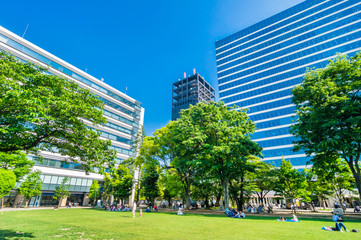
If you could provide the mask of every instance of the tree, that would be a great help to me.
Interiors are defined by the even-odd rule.
[[[320,161],[314,164],[312,168],[316,175],[319,180],[323,182],[324,187],[320,189],[326,188],[329,192],[328,195],[334,194],[340,203],[344,202],[345,195],[347,191],[352,192],[355,187],[354,183],[354,179],[350,170],[349,169],[347,164],[345,160],[338,158],[331,158],[326,161]]]
[[[103,185],[103,189],[102,196],[105,200],[105,203],[108,203],[108,201],[113,192],[113,188],[111,176],[107,173],[105,173],[104,176],[103,181],[104,181]]]
[[[162,161],[162,165],[167,169],[175,169],[177,174],[179,177],[184,190],[185,209],[190,207],[190,198],[191,188],[195,171],[195,163],[197,158],[197,154],[200,150],[200,144],[195,145],[191,142],[187,142],[188,138],[188,133],[192,130],[186,126],[182,126],[178,121],[172,121],[164,127],[155,131],[150,139],[152,142],[152,147],[148,147],[149,154]],[[195,130],[192,134],[196,134]]]
[[[317,69],[309,70],[304,77],[302,84],[294,88],[293,93],[293,101],[297,109],[297,118],[295,123],[292,127],[292,133],[297,137],[295,149],[297,151],[303,148],[308,156],[317,155],[311,160],[315,163],[322,161],[328,161],[329,158],[340,157],[346,161],[350,170],[354,178],[361,199],[361,169],[359,164],[361,153],[361,94],[360,96],[361,84],[360,78],[361,70],[361,53],[357,53],[354,57],[340,56],[333,60],[330,60],[328,65],[322,69]]]
[[[99,184],[97,180],[93,180],[91,187],[90,185],[89,195],[89,199],[92,200],[93,200],[93,203],[95,206],[97,198],[101,197],[100,196]]]
[[[238,211],[241,211],[244,207],[245,202],[250,199],[252,195],[256,188],[256,186],[253,180],[252,175],[256,170],[256,161],[250,161],[244,157],[240,162],[238,166],[233,166],[235,167],[232,171],[232,178],[229,183],[230,185],[229,189],[230,195],[236,203]]]
[[[41,194],[42,186],[42,181],[40,177],[41,173],[41,172],[38,171],[28,174],[24,182],[22,182],[20,187],[19,188],[19,193],[23,195],[24,195],[25,200],[26,202],[25,207],[28,207],[28,204],[31,197],[40,195]]]
[[[286,200],[292,200],[304,198],[308,201],[309,193],[307,189],[307,184],[306,179],[303,172],[294,169],[290,161],[286,161],[285,159],[282,159],[282,163],[277,172],[277,179],[275,187],[276,192],[286,198]]]
[[[254,184],[254,188],[253,192],[256,193],[262,204],[264,204],[266,195],[275,188],[275,183],[277,179],[276,171],[275,167],[271,165],[264,162],[257,162],[255,167],[256,167],[255,171],[254,172],[250,174],[251,180]]]
[[[107,119],[102,115],[104,103],[88,90],[80,87],[75,83],[48,73],[46,69],[30,63],[24,63],[7,54],[1,52],[0,57],[0,139],[0,152],[11,154],[20,151],[24,151],[28,153],[38,154],[41,149],[52,152],[56,151],[62,155],[67,156],[66,160],[83,164],[87,173],[93,171],[93,167],[98,167],[102,173],[106,166],[111,168],[114,164],[115,151],[108,149],[112,142],[99,139],[100,132],[87,126],[84,121],[90,122],[93,126],[104,125]]]
[[[315,165],[310,169],[305,169],[305,175],[308,187],[308,191],[310,192],[310,196],[311,200],[315,201],[316,200],[320,200],[321,203],[325,210],[326,206],[325,200],[327,199],[328,195],[329,196],[333,193],[332,186],[331,182],[326,179],[325,176],[323,169],[318,169]],[[314,211],[315,211],[314,207],[312,204],[313,210]]]
[[[67,197],[71,196],[70,195],[69,188],[70,190],[69,179],[68,177],[64,177],[62,181],[61,185],[57,186],[55,190],[55,194],[53,198],[58,200],[58,207],[60,207],[61,201]]]
[[[2,201],[2,210],[3,208],[3,197],[10,193],[11,189],[12,189],[15,187],[16,181],[16,177],[14,173],[12,171],[0,168],[0,197]]]
[[[159,174],[158,171],[158,165],[156,161],[150,161],[152,162],[147,162],[143,170],[141,180],[141,188],[142,194],[149,202],[154,203],[155,199],[160,196],[160,193],[158,185]]]
[[[0,169],[12,170],[11,171],[16,175],[17,183],[24,176],[30,172],[31,168],[34,164],[35,163],[31,160],[27,158],[26,154],[19,151],[12,154],[1,152],[0,153]]]
[[[197,149],[193,158],[193,166],[197,166],[197,169],[203,169],[203,172],[209,171],[214,178],[218,179],[222,183],[225,207],[229,207],[229,182],[237,176],[236,174],[238,167],[256,156],[260,156],[262,149],[259,145],[251,140],[250,134],[255,131],[255,125],[248,117],[245,110],[235,111],[236,107],[227,107],[223,102],[219,103],[212,102],[208,103],[200,103],[187,109],[182,110],[180,119],[178,121],[182,130],[181,134],[185,135],[184,145],[189,149]]]
[[[113,171],[111,175],[112,179],[112,186],[113,194],[116,199],[120,199],[122,200],[128,198],[131,194],[131,190],[133,183],[133,178],[131,174],[130,173],[129,169],[122,165],[119,165],[117,169]]]
[[[171,206],[171,203],[174,198],[184,198],[185,196],[184,189],[182,183],[178,174],[177,174],[175,169],[171,168],[169,169],[163,169],[163,170],[160,175],[159,181],[163,195],[162,198],[168,201],[168,205]]]

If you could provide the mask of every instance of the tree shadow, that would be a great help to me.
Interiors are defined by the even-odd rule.
[[[34,238],[36,237],[32,234],[34,233],[28,233],[17,231],[12,230],[0,229],[0,240],[16,239],[25,238]]]

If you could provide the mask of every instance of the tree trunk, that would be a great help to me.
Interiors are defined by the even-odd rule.
[[[228,179],[223,179],[225,180],[222,180],[223,193],[224,197],[224,206],[225,208],[229,208],[229,183]]]
[[[207,197],[205,200],[205,205],[208,210],[209,207],[209,199]]]
[[[357,190],[358,188],[359,197],[361,200],[361,175],[359,165],[358,163],[360,156],[357,156],[355,160],[355,165],[354,167],[353,161],[353,157],[351,157],[348,159],[346,159],[346,163],[347,162],[352,173],[355,179]]]
[[[185,185],[186,189],[185,187],[186,193],[186,202],[185,209],[189,209],[191,207],[190,192],[190,182],[188,181],[186,181],[186,187]]]
[[[27,208],[29,203],[29,200],[31,199],[27,199],[25,203],[25,208]]]

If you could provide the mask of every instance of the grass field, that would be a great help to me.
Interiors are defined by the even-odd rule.
[[[276,221],[277,215],[269,217],[255,216],[249,216],[245,219],[234,219],[218,215],[187,214],[183,216],[178,216],[173,213],[144,213],[141,219],[138,212],[136,218],[132,218],[131,212],[110,212],[102,210],[84,209],[60,209],[59,211],[49,210],[20,211],[6,212],[0,218],[0,239],[248,239],[277,239],[281,240],[330,239],[361,239],[361,233],[343,232],[330,232],[321,230],[321,226],[334,226],[333,221],[318,219],[301,219],[300,223],[282,222]],[[348,229],[355,229],[361,230],[361,221],[348,221],[344,223]]]

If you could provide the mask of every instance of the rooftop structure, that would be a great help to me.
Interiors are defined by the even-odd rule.
[[[194,73],[194,75],[186,77],[186,75],[184,76],[185,78],[176,82],[172,86],[172,119],[173,121],[180,117],[180,110],[189,108],[190,104],[194,105],[198,103],[203,101],[208,103],[215,100],[215,91],[213,87],[207,82],[206,82],[204,78],[197,73]]]

